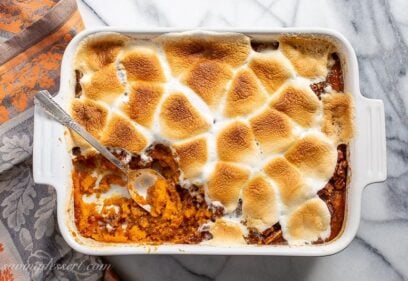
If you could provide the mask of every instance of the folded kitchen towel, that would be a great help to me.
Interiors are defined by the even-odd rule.
[[[99,280],[103,274],[103,267],[101,259],[80,254],[69,248],[58,231],[56,219],[56,199],[55,192],[51,187],[34,185],[32,175],[32,164],[33,96],[39,89],[45,89],[55,93],[59,86],[60,61],[65,48],[74,35],[84,27],[74,0],[0,0],[0,7],[0,280]]]

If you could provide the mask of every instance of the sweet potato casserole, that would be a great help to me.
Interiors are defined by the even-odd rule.
[[[76,227],[82,236],[104,242],[135,242],[141,244],[160,244],[164,243],[224,245],[249,244],[281,244],[298,245],[327,242],[337,237],[343,226],[349,168],[347,147],[353,135],[353,104],[351,95],[344,92],[341,62],[333,44],[321,38],[309,36],[282,36],[258,42],[244,35],[229,33],[182,33],[161,35],[153,39],[137,40],[115,33],[104,33],[89,38],[78,48],[75,58],[75,96],[71,104],[71,113],[80,124],[134,170],[149,168],[163,175],[147,191],[146,203],[151,207],[150,212],[139,206],[131,197],[126,186],[126,177],[78,136],[72,133],[74,211]]]

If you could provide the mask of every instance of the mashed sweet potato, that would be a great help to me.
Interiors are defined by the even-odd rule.
[[[203,188],[199,186],[193,186],[194,196],[187,190],[181,187],[177,182],[179,177],[177,164],[170,152],[166,147],[158,145],[151,149],[149,153],[153,160],[149,163],[143,163],[137,157],[132,159],[130,165],[133,169],[144,168],[158,168],[166,180],[159,180],[149,189],[147,199],[152,208],[150,213],[139,206],[129,197],[117,195],[107,197],[114,185],[117,190],[123,188],[126,195],[126,177],[106,160],[99,155],[86,157],[78,156],[73,161],[73,174],[75,223],[81,235],[98,241],[109,242],[134,242],[150,244],[175,243],[198,243],[207,237],[208,233],[199,231],[199,226],[215,218],[217,214],[210,209],[205,202]],[[93,200],[87,200],[90,196],[94,196]]]

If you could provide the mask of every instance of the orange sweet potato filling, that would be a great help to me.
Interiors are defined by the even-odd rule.
[[[139,206],[130,198],[116,195],[103,200],[103,204],[90,203],[82,198],[94,194],[98,197],[109,190],[114,185],[126,189],[126,182],[118,170],[100,156],[93,156],[86,158],[80,155],[73,160],[74,169],[72,174],[74,190],[74,205],[76,226],[82,236],[105,242],[134,242],[152,244],[173,243],[198,243],[204,239],[208,233],[198,231],[199,226],[215,218],[216,214],[207,206],[203,196],[203,191],[201,187],[195,187],[200,195],[199,197],[191,196],[189,192],[177,184],[178,174],[178,167],[174,163],[173,157],[164,147],[157,147],[149,153],[156,160],[143,166],[154,166],[160,165],[162,174],[165,175],[166,180],[159,180],[148,191],[147,201],[152,207],[150,214]],[[130,165],[134,168],[143,168],[138,166],[138,159],[133,159]],[[104,174],[97,186],[96,174]]]

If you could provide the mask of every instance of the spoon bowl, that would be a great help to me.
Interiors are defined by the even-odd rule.
[[[161,180],[165,180],[163,176],[156,171],[152,169],[140,169],[136,170],[129,170],[128,175],[128,182],[127,187],[132,199],[140,206],[147,211],[151,213],[151,206],[148,202],[148,193],[149,189],[153,187],[159,179]]]

